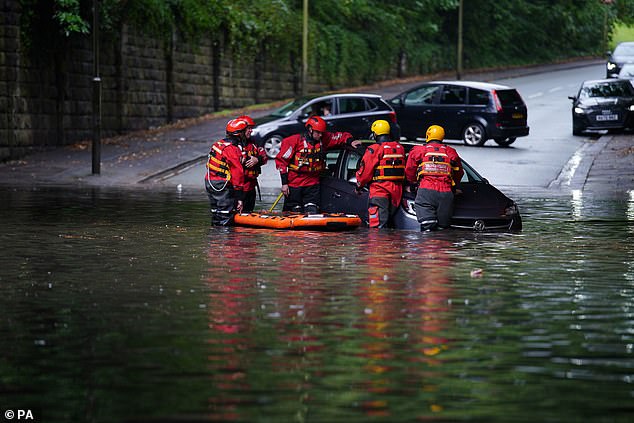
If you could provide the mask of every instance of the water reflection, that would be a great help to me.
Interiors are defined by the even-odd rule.
[[[3,404],[40,409],[48,421],[324,421],[603,421],[629,421],[632,417],[634,273],[632,202],[563,195],[519,198],[526,228],[519,234],[482,234],[452,231],[431,234],[361,229],[343,233],[292,232],[238,228],[209,228],[206,200],[161,193],[59,191],[1,192],[0,216],[4,224],[0,236],[0,304],[4,316],[0,323],[0,382]]]

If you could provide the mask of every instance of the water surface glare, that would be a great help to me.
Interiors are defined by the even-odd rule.
[[[42,422],[207,421],[336,421],[629,422],[634,421],[634,198],[618,200],[589,199],[579,195],[515,197],[523,214],[524,231],[518,234],[495,234],[448,231],[437,233],[361,229],[339,233],[300,232],[231,228],[210,228],[205,198],[157,192],[44,189],[32,191],[0,190],[0,351],[0,406],[4,409],[31,409]],[[266,198],[260,207],[268,208],[275,198]]]

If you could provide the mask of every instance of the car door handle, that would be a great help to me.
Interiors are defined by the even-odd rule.
[[[334,192],[332,195],[333,198],[341,198],[341,194],[337,192]]]

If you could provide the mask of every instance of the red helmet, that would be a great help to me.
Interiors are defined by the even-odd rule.
[[[245,131],[248,125],[246,121],[239,118],[237,118],[229,121],[226,126],[226,133],[229,134],[236,134]]]
[[[248,126],[253,127],[256,125],[254,121],[250,116],[246,115],[242,115],[237,118],[238,119],[244,120],[247,124]]]
[[[314,130],[321,132],[325,132],[327,127],[326,123],[321,117],[317,116],[310,116],[305,124],[306,128],[311,128]]]

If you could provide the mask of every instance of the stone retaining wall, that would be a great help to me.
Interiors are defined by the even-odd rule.
[[[129,27],[122,27],[118,43],[102,42],[100,46],[100,75],[102,82],[102,138],[158,126],[181,119],[195,117],[216,111],[293,97],[298,93],[298,76],[290,62],[282,63],[262,57],[254,63],[243,64],[233,59],[231,50],[220,41],[204,40],[196,47],[181,42],[175,36],[171,44],[139,34]],[[20,6],[18,1],[4,1],[0,8],[0,160],[17,158],[35,149],[69,144],[92,138],[93,58],[92,35],[70,39],[64,53],[48,61],[34,53],[27,53],[20,36]],[[311,81],[310,90],[323,90],[327,88]]]

